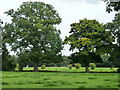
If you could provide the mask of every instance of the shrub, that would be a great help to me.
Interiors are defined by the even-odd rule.
[[[80,65],[82,64],[78,63],[73,64],[75,65],[76,69],[78,69],[82,66]]]
[[[19,70],[19,63],[16,64],[16,69]]]
[[[90,69],[95,69],[95,65],[96,66],[94,63],[90,63],[89,66],[92,68]]]
[[[42,64],[41,69],[46,69],[46,67],[47,66],[43,65]]]
[[[70,63],[69,68],[70,69],[72,69],[72,65]]]

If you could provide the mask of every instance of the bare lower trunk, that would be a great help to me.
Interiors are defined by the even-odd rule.
[[[38,62],[36,61],[34,61],[34,70],[32,71],[37,72],[38,72]]]
[[[89,73],[89,68],[88,70],[89,64],[86,64],[85,72],[88,73]]]

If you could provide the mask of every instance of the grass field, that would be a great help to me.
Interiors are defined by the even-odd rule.
[[[2,87],[5,88],[118,88],[118,73],[68,73],[46,72],[9,72],[3,71],[2,74]],[[51,70],[64,71],[75,71],[78,70],[74,68],[71,70],[66,67],[67,68],[63,67],[56,68],[58,67],[53,67],[51,68],[47,68],[44,70]],[[97,68],[94,70],[99,71],[111,71],[110,68]],[[32,70],[32,68],[24,68],[24,70]],[[84,71],[84,67],[77,71]],[[113,70],[117,70],[115,67]]]
[[[52,71],[57,71],[70,72],[84,72],[85,71],[85,67],[81,67],[80,69],[76,69],[74,66],[72,69],[70,69],[67,67],[46,67],[46,69],[41,69],[39,66],[39,70],[43,70]],[[95,69],[91,69],[89,66],[89,70],[91,71],[100,72],[116,72],[118,68],[116,68],[110,69],[110,67],[108,68],[109,67],[105,68],[97,67]],[[33,70],[33,67],[24,67],[23,70]]]

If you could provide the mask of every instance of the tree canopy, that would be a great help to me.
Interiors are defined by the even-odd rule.
[[[69,44],[71,46],[70,49],[71,50],[77,49],[79,51],[78,54],[79,55],[81,54],[86,55],[90,52],[94,52],[100,47],[103,45],[108,44],[106,43],[110,42],[110,37],[107,37],[107,33],[109,34],[108,30],[107,32],[106,30],[105,32],[104,25],[100,24],[99,22],[95,20],[91,20],[83,19],[84,20],[80,20],[79,23],[75,23],[71,24],[71,31],[68,33],[72,34],[70,36],[65,38],[64,43],[65,44]]]
[[[106,31],[105,32],[104,25],[99,23],[99,22],[95,20],[91,20],[83,19],[84,20],[80,20],[79,23],[75,23],[71,24],[71,29],[69,33],[70,33],[70,36],[65,38],[64,43],[65,44],[69,44],[70,46],[70,50],[74,50],[77,49],[78,51],[76,52],[76,56],[80,57],[78,56],[89,57],[90,55],[90,58],[92,54],[90,53],[94,53],[109,42],[111,41],[108,41],[112,39],[108,39],[111,37],[107,37],[107,33],[110,33]],[[85,61],[84,59],[84,64],[85,62],[88,69],[88,66],[90,62],[88,59],[88,57]],[[87,72],[89,70],[85,71]],[[91,58],[90,60],[92,60]],[[99,58],[98,60],[100,60]]]
[[[60,35],[60,30],[58,30],[53,26],[60,23],[61,21],[61,17],[60,19],[59,15],[52,5],[43,3],[44,2],[23,2],[23,4],[15,11],[12,9],[8,10],[10,11],[4,12],[8,15],[11,16],[12,20],[12,22],[10,23],[6,23],[4,28],[6,33],[6,39],[5,41],[10,45],[12,49],[11,50],[19,52],[26,51],[26,50],[30,52],[31,52],[30,55],[32,57],[31,60],[34,61],[34,71],[36,71],[38,70],[37,66],[39,61],[41,61],[44,56],[45,58],[45,53],[46,53],[50,52],[51,54],[58,55],[60,54],[62,48],[63,48],[61,44],[62,42],[62,41],[59,35]]]

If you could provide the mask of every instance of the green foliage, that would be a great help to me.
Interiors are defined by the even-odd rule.
[[[113,62],[113,64],[119,67],[120,67],[120,33],[119,35],[120,31],[120,13],[118,12],[115,16],[114,20],[110,23],[107,23],[105,26],[106,29],[109,30],[114,38],[114,42],[116,42],[110,46],[112,46],[111,49],[110,56],[109,60]],[[104,0],[106,3],[107,1],[106,6],[106,11],[109,13],[113,11],[119,11],[120,9],[120,1],[118,0],[115,1],[117,2],[112,2],[109,0]]]
[[[109,59],[110,57],[110,55],[108,54],[103,54],[105,55],[101,55],[102,60],[105,61]]]
[[[70,49],[71,50],[73,51],[74,49],[78,49],[79,53],[78,51],[78,55],[88,55],[89,52],[95,52],[95,48],[98,49],[98,47],[103,45],[105,43],[101,40],[105,38],[105,31],[104,26],[97,21],[96,20],[92,20],[82,19],[84,20],[80,20],[79,23],[75,23],[71,24],[71,31],[68,33],[72,34],[70,36],[65,38],[64,43],[65,44],[69,44],[71,46]]]
[[[95,63],[91,63],[88,65],[92,68],[90,69],[95,69],[96,66]]]
[[[19,65],[18,69],[20,70],[18,71],[22,71],[24,66],[29,65],[27,64],[31,61],[29,57],[29,53],[27,52],[21,52],[18,54],[18,58],[17,62]]]
[[[2,68],[3,71],[13,71],[15,68],[15,57],[14,57],[10,55],[9,54],[8,49],[6,44],[8,44],[4,41],[6,40],[6,35],[4,30],[2,26],[3,23],[0,18],[0,59],[3,59],[2,60],[2,62],[0,62],[0,68]],[[2,66],[3,67],[1,67],[1,66]],[[2,57],[2,58],[1,58],[1,57]]]
[[[15,70],[16,65],[15,60],[16,60],[14,56],[10,56],[5,44],[6,43],[3,43],[2,52],[2,70],[5,71],[11,71]]]
[[[12,17],[12,22],[10,23],[6,23],[4,28],[6,33],[6,40],[5,40],[11,47],[13,51],[21,51],[19,52],[28,51],[29,53],[29,57],[34,64],[35,68],[37,68],[39,62],[44,62],[41,60],[45,60],[45,59],[49,61],[48,57],[49,58],[51,58],[51,61],[57,60],[61,55],[60,53],[63,47],[62,44],[62,40],[60,37],[60,30],[58,30],[53,26],[60,23],[61,21],[61,17],[60,19],[59,15],[52,5],[43,3],[44,2],[23,2],[23,4],[15,11],[12,9],[4,13]],[[33,70],[36,71],[37,69]]]
[[[69,67],[69,69],[72,69],[72,64],[70,64]]]
[[[79,62],[85,65],[91,63],[102,63],[103,61],[101,57],[99,56],[101,55],[97,55],[94,53],[89,53],[89,55],[81,55],[77,56],[77,53],[72,53],[74,54],[71,54],[69,58],[71,59],[73,63],[78,63]]]
[[[112,67],[113,66],[113,62],[108,60],[106,60],[101,63],[96,63],[96,66],[99,67]]]
[[[61,63],[62,66],[66,66],[70,64],[71,61],[72,60],[67,57],[69,56],[62,56],[63,61]]]
[[[109,59],[111,62],[112,60],[112,62],[116,67],[120,67],[120,58],[119,57],[115,57],[115,58],[111,60]],[[111,57],[112,57],[112,56],[111,55]]]
[[[42,64],[41,69],[46,69],[46,67],[47,66],[43,65]]]
[[[114,39],[114,43],[110,46],[113,46],[111,48],[111,52],[108,53],[110,53],[110,57],[109,60],[113,62],[115,64],[117,65],[115,66],[120,66],[120,33],[119,35],[120,31],[120,13],[117,13],[114,18],[114,19],[111,23],[107,23],[105,26],[105,28],[110,31],[111,31],[111,35],[113,35]]]
[[[78,63],[73,64],[75,65],[76,69],[78,69],[82,66],[80,65],[82,64]]]
[[[113,11],[118,11],[120,9],[119,5],[120,7],[120,1],[118,0],[112,0],[114,1],[110,0],[104,0],[102,1],[106,2],[106,11],[109,13]]]
[[[70,25],[71,27],[70,35],[69,37],[65,37],[64,44],[69,44],[70,46],[70,50],[72,50],[72,51],[76,49],[79,51],[77,52],[76,52],[74,56],[77,57],[81,57],[82,59],[79,58],[79,60],[83,60],[81,61],[83,62],[87,65],[92,62],[93,62],[95,61],[89,61],[91,60],[95,57],[91,54],[93,54],[98,58],[99,56],[99,59],[96,59],[95,62],[98,61],[98,63],[100,59],[101,62],[101,60],[99,55],[102,54],[109,51],[106,49],[107,50],[103,49],[106,48],[106,47],[111,45],[112,37],[109,36],[109,31],[105,30],[104,25],[99,23],[98,21],[94,20],[87,20],[86,18],[82,20],[79,20],[79,23],[74,23]],[[87,66],[86,69],[88,72]],[[97,54],[98,54],[99,54],[98,56]]]

